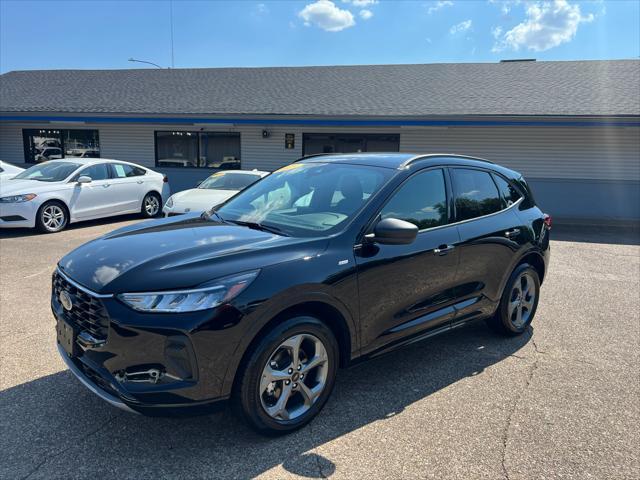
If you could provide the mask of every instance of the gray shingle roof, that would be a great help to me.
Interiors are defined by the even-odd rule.
[[[513,115],[640,115],[640,60],[615,60],[608,61],[533,62],[304,67],[187,69],[160,70],[155,69],[14,71],[0,76],[0,112],[59,112],[90,113],[259,115],[263,114],[345,116]]]

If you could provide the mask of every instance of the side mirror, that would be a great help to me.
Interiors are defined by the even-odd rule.
[[[403,220],[392,218],[386,218],[379,221],[374,228],[374,232],[365,236],[366,241],[389,245],[400,245],[411,244],[416,238],[418,231],[418,227],[411,223]]]
[[[83,176],[78,177],[77,182],[79,184],[84,184],[92,182],[92,178],[86,175],[81,175]]]

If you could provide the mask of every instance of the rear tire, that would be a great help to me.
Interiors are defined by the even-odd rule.
[[[322,409],[330,395],[334,385],[339,360],[338,345],[334,335],[326,325],[317,319],[309,316],[298,316],[288,320],[270,330],[251,352],[241,368],[234,393],[234,406],[251,427],[260,433],[271,436],[289,433],[302,427],[312,420]],[[293,357],[297,351],[297,358]]]
[[[506,285],[498,308],[493,317],[487,320],[488,325],[495,331],[504,335],[511,336],[519,335],[526,331],[536,313],[540,292],[540,282],[537,270],[529,264],[524,263],[516,267],[512,273]]]
[[[142,204],[141,210],[141,214],[146,218],[153,218],[157,217],[161,213],[162,207],[162,200],[159,194],[155,192],[149,192],[144,198]]]
[[[36,228],[43,233],[55,233],[64,229],[69,224],[69,213],[66,207],[62,202],[56,201],[47,201],[38,210],[36,217]]]

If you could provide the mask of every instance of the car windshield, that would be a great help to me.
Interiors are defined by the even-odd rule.
[[[203,189],[230,190],[241,190],[245,188],[260,179],[260,175],[228,172],[219,172],[212,175],[200,184],[198,188]]]
[[[379,167],[342,164],[316,163],[301,163],[288,165],[266,177],[261,181],[243,191],[222,206],[218,212],[225,221],[258,224],[278,230],[288,235],[309,237],[329,233],[345,225],[362,207],[367,201],[392,176],[392,170]]]
[[[25,179],[42,181],[47,182],[53,182],[62,181],[74,172],[82,164],[71,162],[45,162],[45,163],[33,166],[25,170],[13,178],[12,180]]]

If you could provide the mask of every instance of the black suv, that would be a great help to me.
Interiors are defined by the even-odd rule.
[[[453,155],[345,154],[308,157],[279,169],[224,203],[217,210],[146,222],[125,227],[79,247],[61,260],[53,278],[52,308],[57,321],[58,347],[68,366],[87,387],[114,406],[147,414],[210,408],[232,398],[252,427],[266,433],[287,433],[309,422],[322,408],[331,392],[338,368],[482,318],[498,331],[508,335],[522,334],[534,317],[548,263],[550,219],[536,205],[522,175],[484,160]]]

